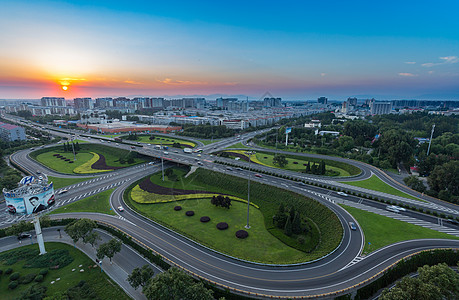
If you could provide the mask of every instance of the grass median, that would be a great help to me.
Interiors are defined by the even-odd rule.
[[[459,239],[459,238],[451,235],[405,222],[397,220],[370,212],[365,211],[345,205],[340,205],[345,209],[357,220],[360,225],[365,237],[365,245],[363,253],[368,254],[383,247],[394,243],[408,240],[433,238],[440,239]]]
[[[112,215],[117,215],[112,209],[110,205],[110,196],[115,189],[114,188],[91,196],[59,208],[54,210],[49,214],[54,214],[76,212],[89,212],[102,213]]]
[[[53,185],[55,190],[68,186],[78,183],[86,181],[95,178],[93,177],[71,178],[62,178],[50,176],[48,176],[48,180],[49,182],[53,182]]]
[[[418,198],[414,197],[394,188],[384,182],[376,176],[372,175],[369,179],[358,181],[354,181],[340,182],[342,183],[363,188],[386,193],[391,195],[398,196],[415,200],[421,201],[423,201]]]

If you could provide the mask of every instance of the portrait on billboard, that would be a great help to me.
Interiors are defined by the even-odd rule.
[[[28,199],[28,209],[29,207],[28,212],[31,213],[36,213],[46,209],[46,206],[41,203],[40,202],[40,198],[36,196],[34,196],[29,198]]]

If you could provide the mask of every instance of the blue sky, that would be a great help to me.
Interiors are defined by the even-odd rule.
[[[0,13],[0,40],[7,41],[0,49],[0,98],[28,98],[49,95],[70,97],[83,96],[119,96],[210,95],[214,94],[245,95],[256,99],[266,92],[285,99],[313,99],[321,95],[334,99],[344,99],[350,96],[373,97],[380,99],[411,98],[459,99],[459,1],[404,1],[400,3],[393,1],[378,2],[366,1],[235,1],[220,3],[213,1],[176,1],[170,2],[114,1],[48,1],[3,1]],[[70,87],[65,93],[61,88],[62,84]]]

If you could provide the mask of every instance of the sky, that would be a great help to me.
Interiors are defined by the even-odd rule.
[[[218,95],[243,95],[256,100],[266,93],[288,100],[305,100],[325,96],[330,99],[343,100],[349,97],[385,99],[459,99],[459,1],[360,1],[308,1],[238,1],[114,1],[40,1],[2,0],[0,7],[0,99],[28,99],[46,96],[67,98],[84,97],[148,96],[152,97],[205,96],[209,99]]]

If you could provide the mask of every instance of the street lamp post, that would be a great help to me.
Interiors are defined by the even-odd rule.
[[[250,229],[249,221],[250,203],[250,171],[251,157],[252,151],[249,151],[245,153],[249,155],[249,167],[248,184],[248,194],[247,198],[248,202],[247,211],[247,223],[245,227],[246,229]]]

